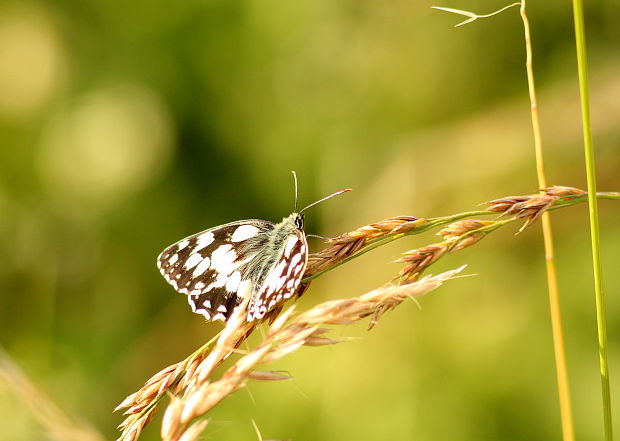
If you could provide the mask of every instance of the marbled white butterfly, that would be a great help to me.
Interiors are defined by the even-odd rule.
[[[327,199],[350,190],[342,190],[313,203],[297,213],[297,180],[295,175],[295,211],[279,223],[255,219],[238,221],[215,227],[188,237],[168,247],[159,255],[157,263],[161,273],[176,291],[187,295],[192,311],[202,315],[209,320],[228,320],[236,306],[242,303],[244,293],[251,295],[247,308],[247,321],[262,319],[267,312],[291,297],[298,289],[307,263],[308,249],[304,226],[304,211],[314,205]]]

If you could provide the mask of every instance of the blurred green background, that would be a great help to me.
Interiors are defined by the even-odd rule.
[[[80,1],[2,2],[0,10],[0,343],[37,386],[62,408],[91,422],[108,439],[115,439],[122,417],[111,410],[156,371],[187,356],[222,327],[205,323],[159,275],[154,260],[162,248],[183,237],[215,225],[242,218],[282,219],[293,207],[292,169],[298,172],[302,205],[346,186],[356,191],[311,209],[306,218],[308,233],[335,235],[391,215],[438,216],[474,209],[480,202],[508,195],[532,193],[537,189],[524,64],[523,32],[517,9],[454,30],[460,17],[429,9],[433,4],[488,13],[506,4],[490,1],[278,0]],[[289,370],[295,381],[253,384],[224,401],[212,414],[205,439],[254,440],[253,418],[265,439],[318,440],[549,440],[561,437],[540,228],[537,224],[516,237],[514,224],[432,267],[433,273],[467,263],[470,276],[451,282],[422,300],[422,311],[409,301],[385,317],[370,334],[364,324],[335,329],[334,335],[360,338],[329,348],[304,348],[268,368]],[[569,1],[529,2],[548,179],[553,184],[585,187],[572,17]],[[580,440],[601,439],[602,425],[587,212],[583,205],[555,212],[553,218],[576,431]],[[587,13],[592,109],[600,189],[620,191],[620,10],[616,1],[590,3]],[[400,269],[393,261],[403,251],[438,239],[429,235],[395,242],[318,279],[299,303],[302,310],[324,300],[359,295],[384,283]],[[609,327],[611,380],[615,418],[620,417],[620,309],[618,267],[620,241],[619,204],[604,200],[600,207]],[[10,386],[0,382],[0,440],[47,440],[46,432]],[[144,433],[143,440],[158,440],[160,413]],[[318,251],[321,243],[311,238],[311,248]]]

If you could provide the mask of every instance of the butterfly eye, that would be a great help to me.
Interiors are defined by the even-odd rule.
[[[304,227],[304,214],[299,214],[295,219],[295,224],[298,229],[303,229]]]

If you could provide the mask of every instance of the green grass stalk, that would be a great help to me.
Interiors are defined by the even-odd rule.
[[[573,9],[577,58],[583,130],[588,192],[592,192],[588,198],[589,206],[593,266],[599,352],[599,361],[602,393],[605,441],[613,441],[613,432],[609,378],[605,299],[602,284],[602,270],[600,256],[600,242],[597,200],[595,196],[596,192],[596,178],[594,152],[590,119],[588,82],[587,73],[587,63],[583,6],[581,0],[573,0]]]

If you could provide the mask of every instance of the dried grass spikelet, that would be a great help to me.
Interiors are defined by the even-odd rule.
[[[500,212],[506,215],[513,215],[519,218],[527,218],[526,226],[533,222],[557,200],[556,196],[534,195],[530,196],[516,196],[499,199],[488,202],[490,211]]]
[[[482,239],[488,234],[489,230],[496,226],[496,222],[492,221],[487,221],[475,219],[467,219],[455,222],[438,232],[437,235],[443,236],[444,240],[450,243],[450,252],[458,251],[473,245]]]
[[[443,236],[444,241],[439,243],[426,246],[410,250],[403,253],[402,257],[396,260],[397,263],[406,263],[403,268],[395,278],[403,282],[416,280],[425,269],[447,253],[463,249],[476,243],[482,239],[487,233],[484,228],[495,225],[495,221],[485,221],[474,219],[467,219],[455,222],[440,230],[437,234]]]
[[[398,277],[404,280],[411,280],[418,276],[421,272],[450,250],[450,242],[444,242],[438,244],[426,246],[408,251],[403,253],[403,257],[399,258],[396,262],[405,263],[405,267],[400,271]]]
[[[117,441],[131,441],[136,440],[153,415],[160,400],[166,392],[172,392],[176,395],[193,386],[197,382],[207,378],[215,367],[228,357],[251,332],[256,324],[245,322],[245,308],[249,299],[249,295],[246,301],[240,305],[229,321],[217,340],[212,340],[186,359],[164,369],[150,378],[140,390],[126,398],[115,410],[127,409],[124,413],[128,417],[118,426],[123,431]],[[162,431],[168,425],[162,424]]]
[[[141,389],[129,396],[118,406],[113,410],[128,409],[123,413],[128,416],[119,426],[122,431],[119,441],[132,441],[137,439],[143,429],[149,422],[157,408],[157,404],[163,395],[176,385],[181,383],[194,372],[196,367],[206,356],[204,352],[198,351],[185,360],[167,367],[151,377]]]
[[[544,212],[548,210],[558,202],[572,199],[588,194],[584,191],[576,188],[563,186],[553,186],[541,190],[542,194],[538,194],[522,196],[511,196],[486,202],[490,211],[502,213],[503,216],[514,216],[518,219],[526,219],[526,223],[521,227],[520,232],[539,218]]]
[[[561,197],[565,199],[572,198],[588,194],[583,190],[577,188],[565,186],[551,186],[540,190],[549,196]]]
[[[406,233],[427,223],[427,219],[408,216],[398,216],[389,218],[378,222],[364,226],[352,231],[333,238],[328,239],[329,246],[321,251],[310,255],[308,259],[308,264],[304,275],[307,277],[311,276],[332,266],[357,252],[371,241],[388,236]]]
[[[438,232],[437,235],[443,236],[445,240],[456,238],[470,232],[493,224],[493,221],[486,221],[475,219],[466,219],[459,221],[455,222],[449,225]]]
[[[193,420],[203,416],[227,396],[244,387],[249,379],[257,379],[270,381],[288,379],[288,376],[257,374],[256,366],[278,360],[304,346],[316,346],[339,343],[342,339],[331,339],[324,336],[330,330],[322,326],[329,324],[333,325],[354,323],[366,317],[372,316],[371,325],[375,323],[384,313],[396,307],[408,298],[424,295],[459,273],[464,267],[434,276],[427,276],[415,282],[401,285],[388,285],[355,298],[335,300],[322,303],[299,315],[294,317],[295,305],[291,306],[272,323],[263,341],[253,350],[242,357],[218,379],[213,381],[203,377],[197,371],[191,385],[182,397],[173,399],[165,413],[162,429],[162,439],[166,441],[182,441]],[[229,347],[230,342],[218,341],[217,345],[225,345],[224,353]]]
[[[234,311],[213,347],[208,354],[192,371],[187,373],[177,390],[177,396],[168,407],[164,415],[164,420],[167,424],[162,424],[161,433],[163,439],[180,439],[183,434],[175,436],[179,431],[178,426],[180,421],[184,421],[184,415],[198,406],[202,406],[208,399],[203,393],[203,386],[209,383],[209,378],[215,368],[231,355],[239,345],[251,332],[255,324],[246,322],[247,312],[247,306],[251,297],[249,292],[243,293],[245,299]],[[183,425],[183,433],[187,425]],[[248,285],[245,290],[251,290]]]
[[[121,434],[118,439],[118,441],[133,441],[138,439],[142,431],[153,417],[158,405],[159,397],[158,397],[138,412],[133,413],[129,412],[126,412],[128,415],[122,423],[117,427],[122,430]]]

